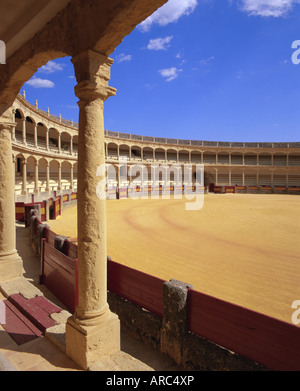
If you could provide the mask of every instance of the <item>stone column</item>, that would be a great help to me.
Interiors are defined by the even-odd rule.
[[[22,129],[22,141],[25,146],[27,145],[26,138],[26,119],[25,117],[21,120],[23,120]]]
[[[183,364],[184,348],[188,335],[188,291],[192,289],[192,285],[183,283],[173,279],[163,284],[163,317],[161,333],[161,351],[169,356],[179,365]]]
[[[70,155],[73,155],[73,136],[71,136],[70,143]]]
[[[37,161],[35,163],[35,186],[34,193],[37,194],[38,194],[39,190],[38,189],[38,169],[39,165]]]
[[[48,192],[50,191],[50,164],[48,161],[46,164],[46,187],[45,191]]]
[[[24,195],[28,194],[27,193],[27,163],[26,159],[23,159],[22,164],[22,190],[21,194]]]
[[[23,276],[22,260],[18,254],[16,248],[15,214],[15,202],[14,198],[15,186],[15,181],[14,168],[12,156],[11,134],[13,127],[17,125],[12,122],[12,113],[9,108],[0,106],[0,113],[2,114],[0,118],[0,181],[0,232],[0,282],[2,282]]]
[[[58,164],[58,190],[61,191],[61,176],[62,166],[60,162]]]
[[[15,126],[13,126],[12,131],[12,141],[14,142],[16,141],[15,132],[17,124],[16,123],[15,119],[16,109],[13,109],[13,121],[15,124]]]
[[[49,130],[50,129],[46,128],[46,149],[48,152],[49,148]]]
[[[74,169],[73,165],[71,165],[70,178],[70,189],[73,190],[74,174]]]
[[[58,138],[58,153],[61,153],[61,134],[59,131]]]
[[[66,354],[85,369],[105,355],[116,353],[120,350],[120,326],[118,317],[110,311],[107,301],[107,257],[106,234],[106,201],[97,198],[96,189],[101,177],[97,176],[97,167],[105,165],[104,134],[104,124],[103,113],[104,101],[110,96],[115,95],[116,90],[108,85],[112,60],[92,50],[87,50],[72,59],[78,84],[75,88],[75,93],[79,100],[78,184],[77,194],[78,222],[78,304],[75,314],[68,319],[66,330]]]
[[[34,147],[36,148],[38,147],[37,138],[37,124],[35,124],[34,127]]]

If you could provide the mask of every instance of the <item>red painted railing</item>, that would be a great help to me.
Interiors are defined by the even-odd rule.
[[[189,303],[188,307],[189,321],[189,330],[194,333],[228,349],[259,363],[273,370],[300,370],[300,328],[293,325],[265,315],[227,302],[204,294],[193,290],[189,291]]]
[[[165,281],[158,278],[117,263],[108,259],[108,290],[124,298],[161,317],[163,316],[163,284]]]

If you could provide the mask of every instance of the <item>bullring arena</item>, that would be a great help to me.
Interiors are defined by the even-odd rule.
[[[0,366],[13,364],[39,370],[48,358],[47,367],[55,370],[57,362],[69,360],[65,367],[87,370],[154,370],[124,352],[124,330],[144,344],[153,348],[182,370],[300,370],[299,214],[300,180],[300,142],[234,142],[174,139],[108,131],[104,129],[104,102],[118,92],[110,84],[110,72],[114,61],[109,57],[132,30],[168,0],[115,0],[108,2],[93,0],[52,0],[32,6],[32,1],[26,0],[11,7],[10,0],[0,2],[2,49],[0,83]],[[78,124],[39,108],[39,102],[28,103],[23,85],[45,64],[60,57],[70,57],[75,71],[76,85],[74,89],[79,109]],[[37,366],[33,364],[33,356],[41,355]],[[197,201],[191,211],[191,201],[192,197]],[[141,360],[147,351],[142,347]]]
[[[226,143],[178,140],[152,139],[135,135],[117,134],[106,131],[105,146],[107,166],[116,168],[118,174],[107,178],[107,252],[113,261],[166,281],[174,279],[190,284],[197,291],[258,312],[291,324],[292,304],[300,295],[298,282],[300,275],[299,255],[300,211],[299,205],[300,181],[300,144],[268,144]],[[24,93],[15,102],[16,128],[12,135],[13,151],[16,173],[16,216],[24,216],[24,205],[32,205],[46,199],[55,200],[59,195],[64,200],[76,195],[77,185],[77,162],[78,144],[77,125],[43,111],[27,102]],[[188,164],[195,169],[196,164],[204,164],[203,206],[197,210],[187,211],[186,204],[193,202],[193,198],[187,199],[184,193],[176,197],[175,189],[181,178],[174,172],[165,183],[163,172],[151,176],[150,164],[182,166]],[[45,213],[45,222],[55,234],[77,241],[77,206],[58,208],[59,212],[54,217]],[[151,197],[150,188],[159,190],[156,197]],[[163,197],[166,186],[171,192],[169,197]],[[196,176],[192,175],[191,189],[196,185]],[[129,195],[132,182],[135,194]],[[139,166],[148,168],[137,173]],[[131,167],[136,168],[134,177],[130,175],[133,171]],[[182,183],[186,180],[181,169]],[[122,165],[125,157],[127,166]]]

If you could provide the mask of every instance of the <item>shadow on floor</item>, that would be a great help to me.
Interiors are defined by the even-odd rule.
[[[36,256],[31,246],[29,238],[29,228],[25,228],[25,224],[20,223],[16,223],[16,247],[19,254],[23,260],[24,278],[26,279],[40,290],[46,298],[63,309],[66,309],[62,303],[43,285],[39,285],[39,278],[41,266],[40,257]],[[156,371],[183,371],[173,361],[157,350],[151,347],[146,345],[131,335],[128,331],[123,329],[121,324],[121,350],[125,353],[144,363]],[[15,347],[16,351],[25,351],[33,354],[37,353],[43,356],[45,360],[51,360],[52,365],[60,364],[55,359],[52,351],[56,349],[50,342],[43,338],[43,342],[36,340],[28,343],[20,347],[16,344]],[[38,344],[42,347],[37,348]]]

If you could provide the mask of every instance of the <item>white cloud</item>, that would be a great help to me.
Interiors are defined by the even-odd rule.
[[[59,64],[53,61],[49,61],[46,65],[42,66],[39,70],[40,72],[49,74],[58,71],[62,71],[63,69],[63,64]]]
[[[170,0],[161,7],[144,21],[139,25],[140,30],[144,31],[149,31],[151,25],[156,23],[161,26],[164,26],[170,23],[176,22],[178,19],[184,15],[188,15],[194,11],[198,3],[198,0]]]
[[[164,38],[161,38],[151,39],[148,44],[147,49],[152,50],[166,50],[169,46],[170,41],[172,40],[173,36],[168,36]]]
[[[35,88],[54,88],[55,86],[55,84],[51,81],[49,80],[34,77],[25,83]]]
[[[132,57],[132,55],[128,54],[120,53],[122,54],[118,55],[116,59],[118,63],[131,61]]]
[[[164,77],[167,82],[169,82],[177,78],[179,74],[182,70],[175,67],[170,67],[172,68],[167,68],[159,70],[159,74],[160,73],[162,77]]]
[[[288,12],[292,10],[292,9],[295,4],[299,4],[299,0],[241,0],[241,9],[250,15],[260,16],[267,17],[280,17],[285,16]]]

